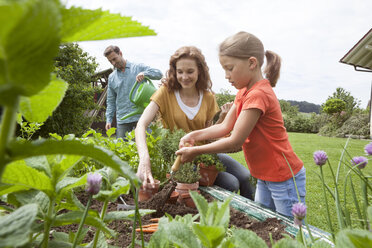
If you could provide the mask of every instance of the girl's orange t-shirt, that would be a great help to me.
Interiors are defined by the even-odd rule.
[[[268,80],[264,79],[255,83],[248,91],[246,88],[240,90],[237,94],[234,103],[237,109],[237,118],[243,110],[253,109],[258,109],[262,111],[262,114],[255,126],[242,146],[247,164],[253,177],[266,181],[279,182],[287,180],[292,177],[292,174],[289,165],[295,175],[303,167],[303,163],[298,157],[293,150],[288,139],[288,135],[285,128],[279,102]]]

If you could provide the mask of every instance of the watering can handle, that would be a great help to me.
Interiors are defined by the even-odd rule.
[[[131,90],[129,96],[130,101],[134,103],[133,98],[132,100],[132,95],[134,91],[134,90],[139,82],[137,81],[136,81]],[[141,82],[145,82],[146,81],[150,83],[150,84],[154,86],[151,80],[149,80],[151,79],[145,76],[143,81]]]

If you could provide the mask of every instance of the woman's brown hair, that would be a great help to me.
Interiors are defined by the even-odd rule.
[[[193,46],[185,46],[180,48],[171,56],[169,64],[169,70],[167,71],[166,78],[162,79],[162,83],[167,86],[168,90],[178,90],[182,88],[181,84],[177,81],[177,77],[176,72],[177,72],[176,63],[181,59],[187,58],[194,59],[197,65],[198,69],[198,79],[196,83],[196,88],[199,90],[206,90],[211,91],[212,83],[210,78],[209,69],[206,63],[204,55],[201,52],[201,50]]]
[[[265,77],[269,80],[272,87],[275,87],[280,75],[281,59],[279,55],[273,52],[268,50],[264,52],[264,47],[261,41],[257,37],[252,34],[245,32],[241,31],[232,36],[229,37],[222,42],[219,47],[219,56],[226,56],[235,57],[241,59],[247,59],[251,57],[255,57],[258,62],[260,67],[262,67],[264,60],[264,56],[266,56],[266,65],[264,71]]]

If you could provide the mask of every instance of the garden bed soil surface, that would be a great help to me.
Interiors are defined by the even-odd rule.
[[[238,228],[242,228],[250,230],[254,232],[265,241],[270,248],[271,244],[269,234],[271,233],[274,243],[283,238],[283,233],[289,234],[284,230],[286,226],[281,223],[281,221],[275,218],[269,218],[264,221],[258,221],[233,208],[230,208],[230,226],[234,226]],[[183,216],[187,214],[196,214],[198,213],[197,209],[190,208],[177,202],[176,204],[162,204],[163,208],[159,208],[157,199],[162,199],[161,194],[165,192],[165,188],[152,198],[145,202],[140,202],[138,206],[142,209],[152,209],[157,210],[156,212],[145,216],[142,219],[142,225],[151,224],[150,219],[162,217],[166,213],[172,216],[178,215]],[[123,220],[117,220],[109,224],[109,227],[117,232],[118,236],[114,239],[109,240],[109,244],[121,247],[129,247],[132,241],[132,230],[133,224],[131,221]],[[72,231],[76,233],[78,225],[70,225],[54,228],[57,231],[68,232]],[[134,205],[134,201],[132,195],[128,194],[129,195],[122,195],[122,197],[127,204]],[[102,206],[101,202],[94,200],[92,202],[91,208],[100,211]],[[108,207],[108,211],[117,211],[117,205],[121,203],[120,199],[118,202],[110,203]],[[88,196],[83,192],[77,196],[83,204],[86,204]],[[84,240],[86,243],[94,238],[94,232],[89,231]],[[202,192],[200,193],[210,202],[216,199],[206,193]],[[151,238],[151,234],[147,233],[144,233],[144,239],[147,243]],[[139,231],[136,235],[137,240],[141,240]],[[136,245],[136,247],[141,247],[140,245]]]

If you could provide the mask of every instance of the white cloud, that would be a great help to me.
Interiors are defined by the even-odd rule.
[[[267,49],[277,52],[283,59],[281,77],[275,89],[278,99],[305,101],[321,104],[335,91],[336,87],[343,87],[355,97],[362,100],[362,108],[367,104],[370,94],[370,86],[372,79],[372,73],[357,72],[350,66],[338,62],[367,31],[371,28],[372,18],[370,11],[372,7],[372,0],[316,0],[308,1],[300,0],[296,1],[292,0],[272,1],[267,0],[257,1],[235,0],[230,1],[218,0],[160,0],[156,1],[148,0],[131,1],[115,0],[100,1],[96,0],[68,0],[68,5],[75,5],[93,9],[100,8],[124,15],[129,16],[156,31],[159,35],[151,37],[139,37],[104,41],[84,42],[79,43],[89,54],[96,57],[101,69],[105,69],[111,66],[101,54],[107,45],[116,44],[122,48],[127,59],[138,62],[142,62],[160,69],[164,72],[167,70],[169,57],[178,48],[185,45],[195,45],[203,51],[208,63],[214,85],[213,89],[217,92],[222,88],[228,89],[232,92],[237,92],[224,80],[224,73],[218,62],[217,47],[226,37],[238,31],[243,30],[253,33],[261,39]]]

